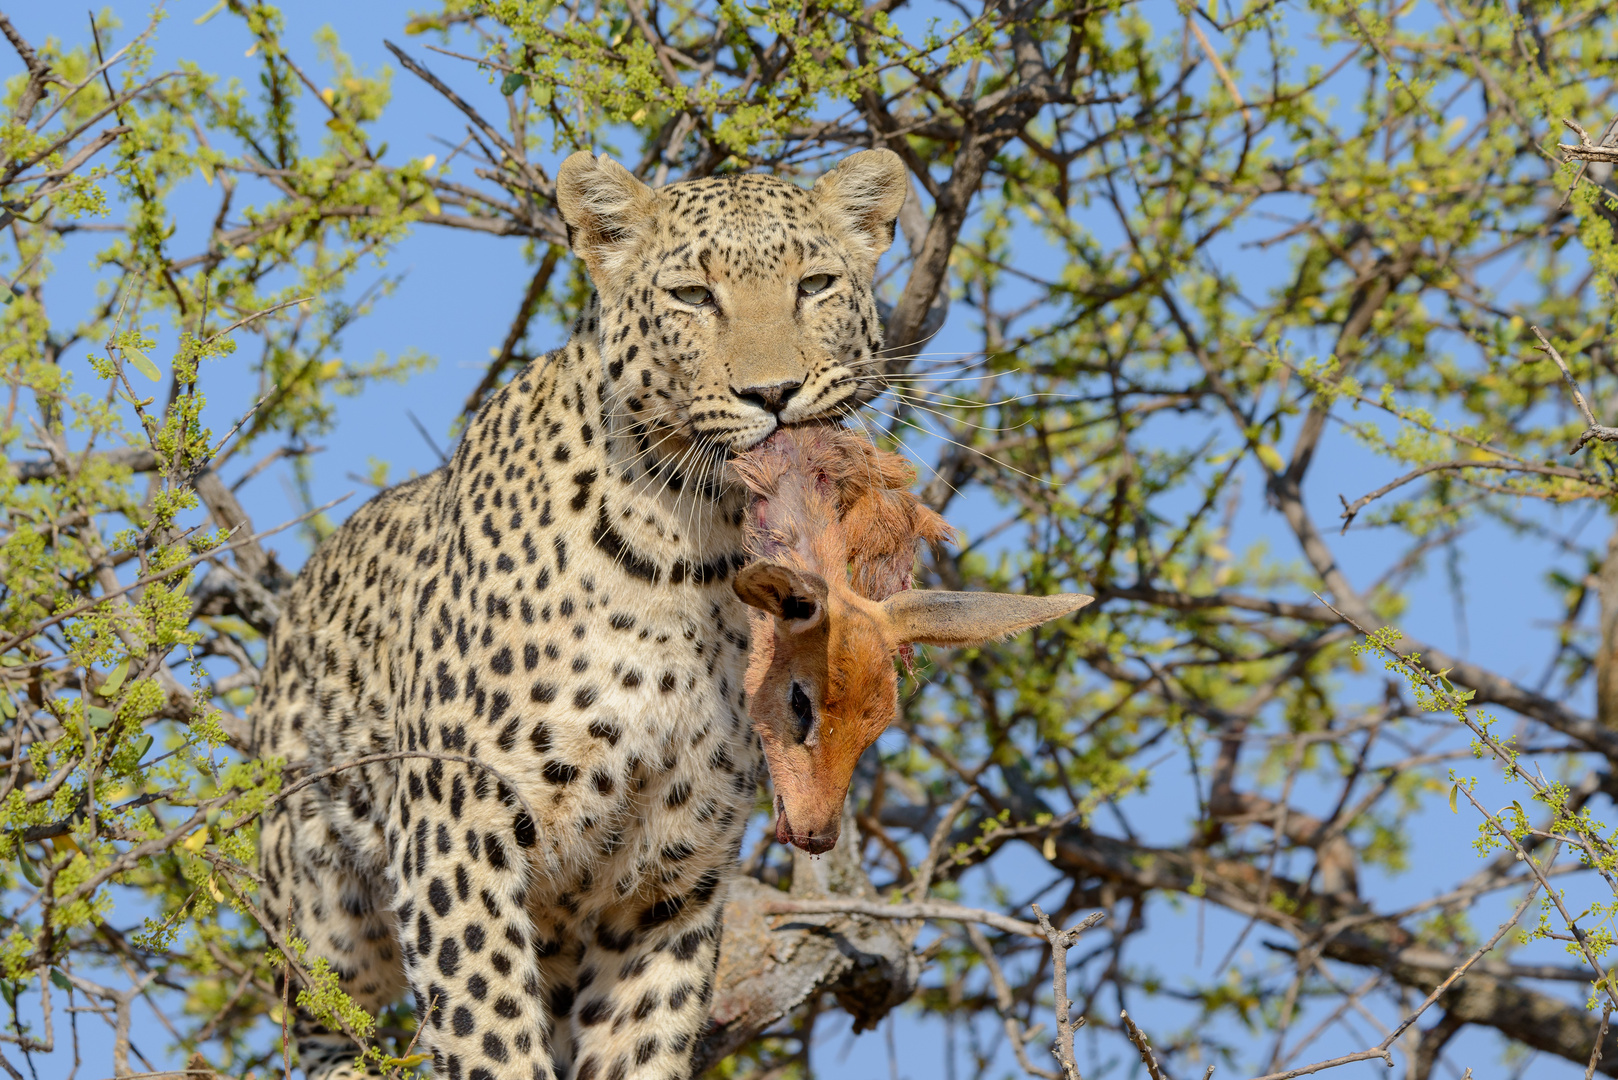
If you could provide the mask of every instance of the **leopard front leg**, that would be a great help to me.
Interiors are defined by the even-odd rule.
[[[426,768],[407,768],[399,786],[389,844],[406,975],[415,993],[422,1049],[433,1054],[436,1075],[444,1080],[555,1080],[546,1037],[548,1011],[538,954],[546,950],[526,906],[530,869],[526,851],[535,842],[534,826],[512,793],[479,769],[435,761]]]
[[[724,873],[720,866],[701,870],[686,890],[655,895],[648,903],[628,904],[603,911],[585,949],[576,982],[577,1001],[573,1013],[576,1069],[572,1080],[686,1080],[695,1043],[707,1021],[722,925]]]
[[[270,924],[279,934],[301,937],[309,944],[309,957],[329,961],[343,991],[364,1011],[373,1014],[398,999],[404,986],[384,871],[351,848],[332,825],[332,801],[322,788],[308,788],[268,810],[260,832],[260,870],[264,880],[263,903]],[[296,1006],[292,1022],[300,1066],[308,1080],[348,1080],[368,1074],[355,1060],[362,1050],[348,1035],[326,1028],[306,1008]]]

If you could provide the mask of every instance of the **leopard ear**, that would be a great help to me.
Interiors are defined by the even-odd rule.
[[[845,159],[818,180],[813,189],[820,203],[834,219],[842,222],[867,243],[871,263],[892,244],[895,224],[907,192],[907,173],[901,158],[889,149],[873,149],[856,153]]]
[[[593,278],[613,272],[615,257],[626,253],[641,224],[651,217],[656,194],[621,165],[604,155],[598,157],[587,151],[579,151],[568,157],[561,165],[556,179],[556,204],[567,227],[571,247],[586,263]]]

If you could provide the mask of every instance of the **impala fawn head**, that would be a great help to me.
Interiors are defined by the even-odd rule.
[[[907,490],[914,473],[903,457],[879,451],[852,432],[823,426],[785,428],[732,464],[753,495],[746,532],[754,561],[738,573],[734,589],[755,611],[746,686],[753,725],[760,735],[776,795],[776,839],[816,854],[832,849],[838,837],[844,801],[857,760],[894,720],[898,705],[895,660],[913,644],[964,646],[985,643],[1078,610],[1093,598],[1072,593],[1048,597],[910,590],[913,565],[919,542],[942,543],[954,530]]]

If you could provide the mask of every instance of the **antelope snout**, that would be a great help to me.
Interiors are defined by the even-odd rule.
[[[836,813],[828,817],[819,813],[802,813],[795,817],[788,812],[786,801],[778,794],[776,800],[777,819],[776,828],[776,839],[783,844],[790,844],[810,854],[822,854],[833,849],[839,837],[841,824],[840,804]]]

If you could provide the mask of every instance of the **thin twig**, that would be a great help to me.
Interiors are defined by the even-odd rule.
[[[1188,17],[1187,24],[1202,50],[1243,115],[1245,125],[1250,131],[1253,123],[1250,110],[1243,98],[1231,74],[1194,18]]]
[[[953,800],[936,826],[930,840],[928,850],[911,885],[912,894],[919,899],[925,898],[931,884],[943,846],[947,840],[954,821],[977,793],[976,783],[969,783],[957,798]]]
[[[1341,516],[1344,520],[1341,531],[1345,533],[1358,513],[1367,505],[1395,490],[1433,472],[1477,469],[1551,476],[1583,482],[1592,486],[1611,487],[1611,482],[1599,476],[1566,467],[1504,461],[1477,461],[1453,460],[1423,465],[1350,503],[1342,496],[1338,496],[1344,507]],[[1586,432],[1574,448],[1574,453],[1590,438],[1602,438],[1607,441],[1618,440],[1618,428],[1605,428],[1595,427]],[[1604,436],[1601,432],[1611,433]]]
[[[410,409],[405,410],[406,416],[439,460],[441,466],[449,463],[448,457],[432,437],[422,422]]]
[[[1166,1080],[1165,1076],[1152,1053],[1147,1037],[1133,1021],[1126,1011],[1120,1011],[1120,1017],[1129,1038],[1135,1047],[1152,1080]]]
[[[1603,426],[1598,423],[1585,398],[1579,389],[1567,363],[1543,333],[1537,325],[1529,327],[1541,344],[1535,350],[1547,353],[1559,368],[1569,388],[1574,401],[1587,422],[1587,430],[1582,434],[1569,451],[1570,455],[1575,454],[1592,440],[1608,442],[1618,441],[1618,428]]]
[[[291,1049],[289,1012],[290,1008],[289,996],[292,973],[289,965],[282,978],[281,1012],[283,1044],[282,1051],[284,1067],[284,1080],[291,1080]],[[290,936],[293,928],[292,918],[293,897],[290,889],[286,901],[285,925]]]
[[[1085,1024],[1082,1015],[1075,1024],[1071,1019],[1071,1002],[1067,990],[1066,951],[1075,944],[1080,934],[1103,920],[1105,913],[1094,913],[1069,930],[1061,931],[1054,928],[1045,914],[1036,903],[1031,908],[1039,922],[1040,929],[1051,950],[1053,966],[1053,1003],[1057,1026],[1057,1037],[1052,1052],[1057,1059],[1067,1080],[1082,1080],[1074,1055],[1074,1037],[1076,1028]]]
[[[349,492],[270,529],[244,537],[190,557],[165,570],[148,575],[38,622],[0,643],[0,653],[4,653],[22,641],[33,637],[51,626],[84,613],[133,590],[158,581],[168,579],[200,562],[285,530],[317,515],[349,498],[354,492]]]
[[[310,302],[314,297],[303,297],[284,302],[246,315],[229,326],[211,335],[200,344],[207,345],[218,339],[251,322],[289,307]]]
[[[997,1008],[1001,1014],[1005,1030],[1019,1064],[1026,1072],[1048,1080],[1062,1080],[1060,1074],[1034,1065],[1027,1056],[1026,1046],[1034,1035],[1025,1031],[1015,1015],[1015,999],[990,943],[977,924],[969,922],[964,924],[968,939],[983,961],[995,994]]]
[[[517,781],[477,758],[464,755],[422,751],[399,751],[364,756],[346,761],[306,775],[276,794],[260,808],[221,828],[222,833],[232,833],[259,818],[265,810],[319,781],[349,769],[383,762],[417,758],[458,763],[485,771],[507,787],[520,804],[523,812],[536,827],[540,819],[522,793]]]
[[[1308,1075],[1355,1062],[1374,1059],[1381,1059],[1391,1068],[1394,1064],[1391,1053],[1385,1049],[1378,1049],[1360,1051],[1329,1060],[1281,1072],[1273,1073],[1254,1078],[1254,1080],[1291,1080],[1296,1077]]]
[[[1475,951],[1441,983],[1431,991],[1427,998],[1396,1027],[1380,1044],[1381,1049],[1388,1049],[1398,1037],[1408,1028],[1456,981],[1483,956],[1494,948],[1510,928],[1515,925],[1538,894],[1542,883],[1536,880],[1509,918],[1499,926],[1491,939]],[[1599,1041],[1596,1054],[1599,1058]]]
[[[497,145],[518,173],[549,201],[554,201],[554,185],[540,172],[473,107],[427,69],[392,42],[384,39],[383,44],[407,69],[430,85],[466,116],[493,142]]]
[[[1596,1069],[1602,1057],[1603,1045],[1609,1029],[1609,1020],[1613,1007],[1610,1002],[1604,1005],[1602,1017],[1597,1037],[1585,1075],[1585,1080],[1592,1080]]]

